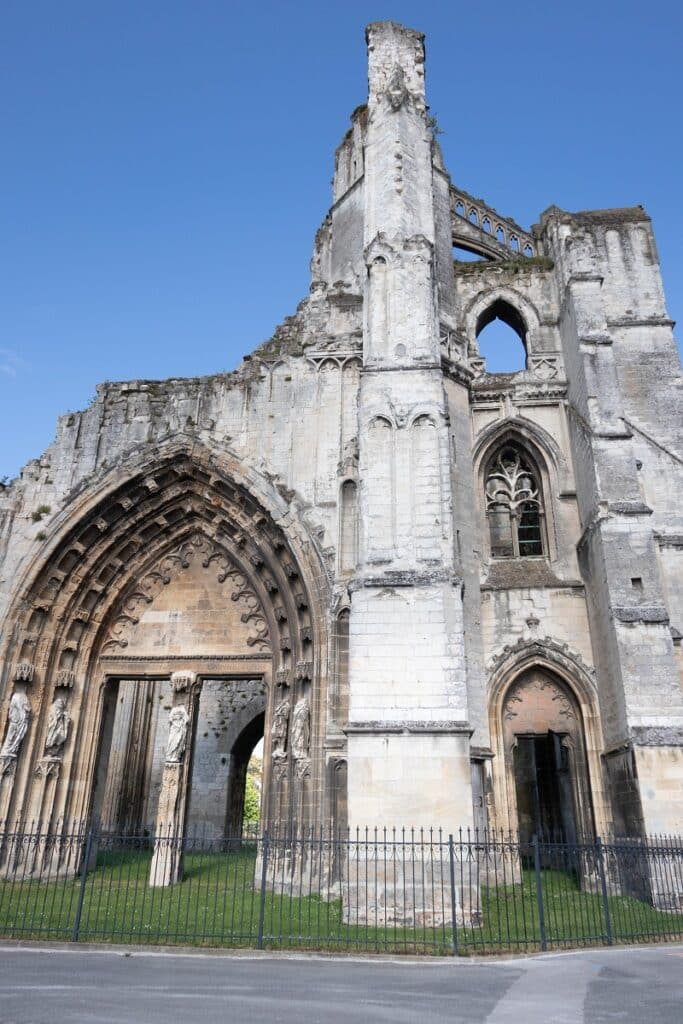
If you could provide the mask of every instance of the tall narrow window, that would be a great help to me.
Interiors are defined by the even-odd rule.
[[[542,498],[538,475],[531,462],[522,451],[510,444],[500,449],[489,466],[485,481],[486,506],[491,542],[491,553],[494,558],[539,556],[544,555],[542,519],[543,515]]]

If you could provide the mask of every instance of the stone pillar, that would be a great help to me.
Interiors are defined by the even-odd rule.
[[[155,843],[150,872],[150,887],[162,887],[174,884],[182,879],[182,848],[184,836],[191,775],[195,719],[198,705],[199,689],[195,673],[185,671],[172,673],[171,680],[174,697],[173,704],[169,713],[169,732],[155,827]]]
[[[7,829],[11,828],[11,823],[7,820],[11,805],[11,799],[16,775],[17,755],[0,755],[0,827]]]
[[[435,266],[435,222],[432,155],[433,140],[425,103],[423,36],[387,21],[368,26],[369,90],[365,177],[364,241],[367,270],[364,321],[364,356],[359,405],[360,516],[363,529],[358,570],[351,584],[348,747],[348,812],[350,829],[372,827],[443,827],[447,832],[473,824],[463,629],[462,584],[455,567],[446,403],[441,370]]]

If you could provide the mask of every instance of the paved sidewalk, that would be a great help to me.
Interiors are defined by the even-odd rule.
[[[47,949],[0,946],[0,1023],[5,1024],[138,1024],[213,1024],[216,1020],[259,1024],[359,1024],[369,1022],[443,1024],[615,1024],[669,1024],[683,1020],[683,945],[586,951],[493,961],[335,958],[285,955],[221,955],[73,948]]]

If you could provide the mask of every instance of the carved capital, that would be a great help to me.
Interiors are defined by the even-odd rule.
[[[17,759],[17,755],[0,755],[0,779],[1,779],[7,776],[13,778],[16,772]]]

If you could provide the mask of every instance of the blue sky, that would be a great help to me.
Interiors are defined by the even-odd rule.
[[[308,266],[314,233],[329,204],[334,150],[347,127],[349,114],[366,97],[365,23],[389,17],[426,32],[428,99],[444,133],[440,139],[453,181],[528,227],[552,202],[569,210],[643,204],[653,218],[671,317],[683,317],[683,235],[680,47],[683,9],[672,2],[507,3],[305,3],[240,5],[212,0],[3,0],[0,16],[0,93],[3,154],[0,166],[0,474],[12,476],[51,442],[58,414],[87,406],[99,381],[202,374],[231,369],[288,315],[308,290]]]

